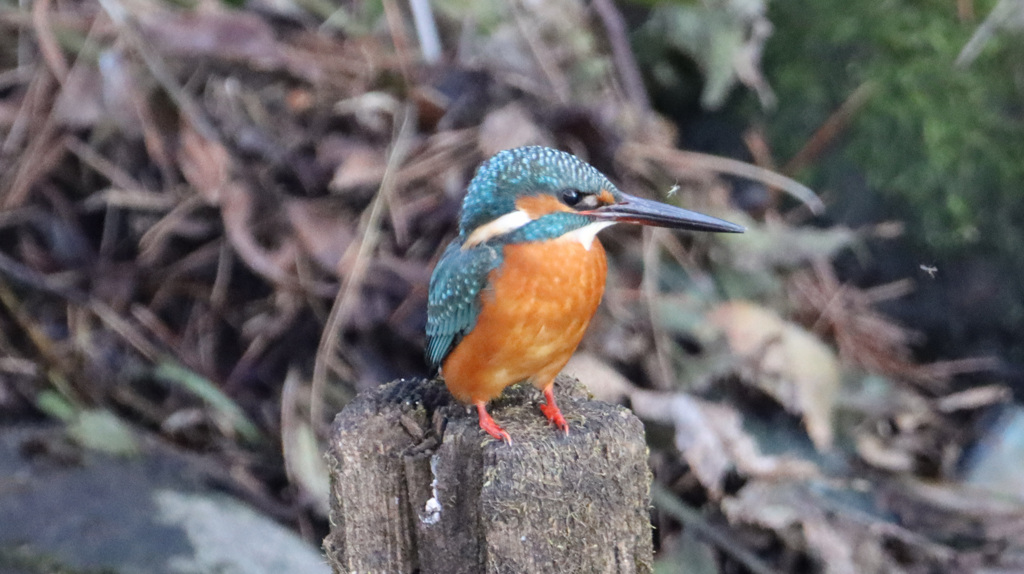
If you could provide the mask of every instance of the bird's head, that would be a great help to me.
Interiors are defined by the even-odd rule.
[[[620,191],[598,170],[569,153],[539,146],[529,146],[500,152],[484,163],[471,181],[463,204],[460,225],[460,237],[467,248],[498,237],[514,240],[533,241],[558,238],[568,233],[579,232],[582,238],[591,238],[602,228],[621,222],[699,231],[742,233],[744,228],[726,221],[654,201],[631,196]]]

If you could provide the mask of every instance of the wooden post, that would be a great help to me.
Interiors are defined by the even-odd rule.
[[[648,513],[650,476],[642,424],[628,409],[588,399],[585,389],[573,379],[559,378],[555,394],[571,428],[568,437],[550,425],[535,406],[540,393],[526,384],[510,388],[489,410],[514,439],[511,446],[492,439],[479,429],[475,414],[453,401],[440,381],[399,380],[358,396],[335,420],[328,455],[332,487],[331,531],[323,546],[336,573],[400,572],[429,574],[454,573],[647,573],[652,571],[652,536]]]

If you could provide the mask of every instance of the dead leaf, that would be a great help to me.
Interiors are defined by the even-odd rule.
[[[501,108],[491,111],[484,119],[480,127],[478,142],[479,148],[485,157],[490,157],[500,151],[526,145],[551,145],[551,143],[536,124],[528,111],[523,105],[516,101]]]
[[[816,473],[815,466],[810,462],[787,456],[776,457],[762,455],[753,438],[743,429],[740,415],[731,406],[708,402],[682,393],[670,394],[636,389],[630,396],[632,409],[641,418],[671,423],[675,428],[675,443],[696,476],[715,498],[722,495],[722,482],[730,469],[735,468],[743,475],[762,477],[783,477],[810,476]]]
[[[614,404],[623,401],[634,389],[632,383],[611,366],[594,354],[581,350],[573,355],[562,371],[570,374],[583,383],[596,399]]]
[[[871,433],[864,432],[856,434],[855,443],[856,452],[865,462],[877,468],[896,473],[904,473],[913,471],[916,467],[915,458],[915,453],[905,448],[895,447],[887,443],[880,437]]]
[[[164,54],[191,59],[200,58],[244,62],[259,70],[283,70],[309,81],[319,81],[323,74],[316,63],[293,54],[276,39],[274,31],[265,19],[252,12],[211,8],[189,11],[171,11],[149,6],[136,12],[144,37]]]
[[[392,94],[377,91],[363,93],[358,96],[337,102],[333,108],[334,112],[340,116],[351,116],[359,123],[361,127],[371,133],[383,133],[387,131],[401,109],[402,103]]]
[[[251,228],[252,224],[253,201],[247,188],[237,182],[231,182],[220,188],[219,196],[222,219],[226,235],[235,251],[251,269],[276,284],[287,284],[292,282],[292,274],[299,251],[298,246],[294,239],[282,236],[279,243],[272,248],[265,247],[256,239]]]
[[[145,95],[148,91],[142,86],[132,59],[126,56],[120,48],[113,47],[100,52],[98,60],[98,70],[102,79],[102,100],[105,114],[114,121],[123,133],[131,136],[146,135],[147,148],[153,148],[150,142],[154,139],[146,133],[155,130],[147,124],[153,121],[143,111],[150,107]],[[149,149],[155,160],[168,164],[172,163],[168,157],[155,154]]]
[[[673,538],[663,539],[663,546],[657,557],[654,571],[660,574],[722,574],[718,562],[716,549],[710,544],[700,539],[685,528],[678,539]]]
[[[284,203],[284,210],[302,250],[325,271],[333,274],[337,272],[339,262],[354,238],[353,225],[338,208],[338,202],[333,198],[325,198],[309,200],[290,198]]]
[[[641,419],[669,424],[675,428],[675,444],[701,483],[716,498],[722,495],[722,483],[727,473],[734,467],[744,475],[762,477],[804,477],[816,474],[816,467],[809,462],[791,457],[774,457],[761,454],[754,440],[743,428],[739,414],[731,406],[708,402],[684,393],[670,393],[651,391],[635,387],[624,377],[596,356],[584,352],[575,354],[564,370],[576,376],[602,399],[616,401],[628,397],[632,410]]]
[[[924,535],[953,544],[961,543],[966,540],[986,540],[992,543],[1011,542],[1024,546],[1024,500],[1000,493],[993,493],[960,483],[944,482],[927,482],[904,476],[901,481],[890,483],[880,495],[886,510],[893,512],[904,526]]]
[[[54,110],[55,118],[61,125],[74,129],[91,128],[103,117],[104,112],[101,77],[93,67],[84,64],[74,67],[68,75],[55,104]]]
[[[793,269],[812,261],[823,260],[830,260],[840,251],[853,245],[858,239],[857,232],[842,226],[836,226],[825,229],[804,226],[798,227],[778,222],[768,221],[762,224],[744,221],[742,217],[730,214],[731,219],[739,219],[739,223],[746,225],[747,231],[743,234],[722,243],[722,247],[728,250],[736,267],[749,272],[774,272],[776,268]]]
[[[859,366],[870,372],[933,386],[942,384],[960,368],[983,368],[984,363],[972,361],[921,366],[914,362],[910,345],[920,337],[917,333],[897,323],[877,310],[878,303],[900,297],[913,290],[913,282],[907,279],[865,289],[841,283],[836,276],[831,264],[824,260],[816,260],[811,268],[792,274],[787,291],[796,308],[795,314],[804,324],[813,325],[814,331],[833,340],[844,362]]]
[[[836,528],[821,516],[816,519],[804,521],[803,530],[808,546],[817,556],[824,567],[823,571],[829,574],[858,574],[863,572],[862,566],[855,559],[855,553],[856,549],[847,535]]]
[[[378,187],[382,182],[387,164],[385,155],[371,145],[359,144],[344,144],[343,158],[335,170],[329,185],[330,191],[341,194],[351,190],[368,187]]]
[[[1008,386],[1001,384],[992,384],[972,388],[944,396],[936,401],[936,407],[940,412],[947,413],[966,410],[973,410],[993,405],[999,403],[1005,403],[1011,401],[1013,397],[1013,392]]]
[[[775,97],[760,71],[761,57],[764,46],[772,31],[772,25],[765,15],[764,2],[725,2],[686,4],[666,4],[653,11],[642,31],[646,36],[666,45],[668,53],[682,53],[699,66],[705,80],[700,102],[704,108],[713,110],[721,107],[737,82],[741,82],[756,91],[764,108],[771,109],[776,103]],[[658,76],[660,86],[663,90],[677,87],[680,81],[670,67]],[[665,69],[665,62],[659,62]]]
[[[732,524],[754,524],[771,530],[787,541],[788,545],[797,548],[805,547],[821,566],[823,572],[830,574],[857,574],[867,572],[880,572],[878,565],[862,562],[861,558],[868,556],[882,556],[882,552],[863,553],[862,544],[880,545],[878,538],[855,536],[845,525],[834,523],[827,514],[806,491],[806,486],[790,483],[773,483],[765,481],[754,481],[744,486],[736,496],[725,499],[722,504],[722,510]],[[803,541],[794,538],[794,530],[802,534]]]
[[[840,373],[837,359],[832,350],[810,333],[798,325],[787,321],[771,310],[746,301],[735,301],[721,304],[708,314],[708,319],[723,331],[733,352],[744,360],[741,374],[743,378],[774,398],[789,411],[802,417],[808,433],[819,450],[830,448],[833,438],[832,415],[840,385]]]
[[[184,123],[181,128],[180,135],[181,144],[178,150],[178,160],[183,176],[210,205],[220,205],[222,189],[227,183],[231,166],[231,159],[228,150],[220,143],[204,137],[188,123]]]
[[[282,452],[289,481],[296,485],[304,496],[309,499],[310,506],[322,517],[326,517],[330,509],[330,495],[329,472],[326,466],[323,448],[318,442],[307,415],[301,411],[300,406],[308,404],[309,394],[309,385],[302,381],[297,369],[291,368],[285,378],[281,409]]]
[[[964,478],[966,483],[978,488],[1001,494],[1024,501],[1024,481],[1021,476],[1021,462],[1024,458],[1024,407],[1013,405],[1005,407],[972,449],[966,459]]]

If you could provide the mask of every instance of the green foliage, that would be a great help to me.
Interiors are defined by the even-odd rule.
[[[130,426],[119,418],[116,414],[104,409],[87,409],[81,411],[73,422],[68,425],[68,433],[77,442],[84,447],[97,451],[120,456],[133,456],[138,454],[139,446],[134,432]]]
[[[78,410],[73,404],[57,392],[50,390],[46,390],[39,393],[36,399],[36,405],[38,409],[53,418],[69,423],[73,421]]]
[[[246,414],[244,410],[210,380],[172,360],[164,360],[155,367],[153,374],[156,379],[181,388],[202,400],[205,404],[212,408],[223,428],[232,429],[242,438],[251,443],[256,443],[262,440],[262,435],[257,427]]]
[[[758,64],[755,55],[761,49],[765,36],[754,32],[752,28],[768,22],[763,20],[764,0],[706,0],[702,2],[661,2],[653,8],[634,40],[637,57],[648,69],[648,79],[655,97],[661,94],[670,94],[672,98],[690,100],[696,88],[692,66],[696,66],[701,77],[699,103],[705,110],[716,110],[725,105],[734,88],[740,81],[740,70],[756,71]],[[659,102],[659,107],[669,112],[673,106]],[[750,85],[752,78],[748,77],[743,81]]]
[[[66,423],[69,436],[82,446],[89,449],[114,455],[125,456],[132,456],[138,453],[138,444],[133,429],[113,413],[104,409],[81,409],[56,391],[44,390],[36,397],[36,406],[50,416]]]
[[[765,72],[779,95],[779,111],[769,118],[770,135],[779,158],[795,153],[818,126],[860,85],[871,84],[872,96],[841,137],[845,155],[856,164],[870,185],[898,205],[910,208],[900,215],[906,222],[914,240],[933,252],[949,254],[974,246],[1015,254],[1024,253],[1024,231],[1014,223],[1024,217],[1024,197],[1018,191],[1024,176],[1024,119],[1021,112],[1021,81],[1024,77],[1024,52],[1018,38],[1007,35],[990,42],[970,66],[958,69],[953,63],[980,21],[961,22],[952,3],[940,0],[910,2],[863,0],[819,0],[772,3],[769,17],[777,28],[765,56]],[[818,173],[816,183],[828,187],[837,174]],[[994,2],[978,1],[974,8],[984,17]]]
[[[656,7],[638,35],[638,51],[643,59],[650,64],[651,80],[658,91],[675,94],[687,91],[684,85],[691,80],[673,61],[674,57],[685,56],[693,59],[703,75],[704,83],[700,97],[702,106],[707,109],[717,109],[721,107],[738,80],[734,65],[737,54],[744,46],[747,25],[742,16],[717,5],[698,4],[692,5],[666,4]]]

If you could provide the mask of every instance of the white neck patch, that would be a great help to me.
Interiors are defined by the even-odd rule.
[[[520,228],[534,220],[524,211],[520,210],[516,210],[501,216],[475,229],[469,236],[463,244],[462,249],[468,249],[495,237],[505,234]]]

